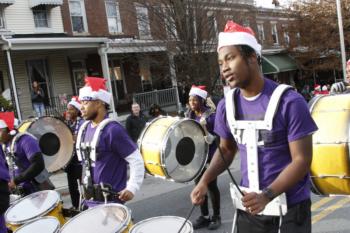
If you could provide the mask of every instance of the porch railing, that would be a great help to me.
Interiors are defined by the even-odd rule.
[[[58,117],[62,117],[64,112],[66,111],[68,102],[71,99],[72,95],[66,95],[62,96],[58,96],[49,98],[48,102],[50,104],[45,106],[46,115],[49,115]]]
[[[176,100],[176,89],[174,88],[170,88],[168,89],[156,90],[148,92],[138,93],[134,94],[133,96],[133,100],[137,102],[140,106],[142,110],[149,110],[152,104],[156,104],[160,106],[161,107],[165,107],[173,105],[176,105],[177,101]]]

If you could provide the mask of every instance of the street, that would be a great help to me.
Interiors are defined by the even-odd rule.
[[[132,210],[132,216],[135,223],[148,218],[165,215],[187,217],[192,207],[189,196],[191,191],[194,187],[194,183],[186,184],[180,184],[158,178],[147,176],[140,191],[136,195],[134,199],[126,205]],[[312,223],[313,233],[346,233],[350,232],[349,216],[350,210],[350,197],[321,197],[312,194]],[[232,202],[230,197],[229,188],[230,179],[226,171],[218,178],[218,184],[221,194],[221,209],[222,225],[219,229],[212,231],[205,229],[196,230],[195,233],[203,233],[207,232],[218,233],[231,233],[233,215],[232,210]],[[236,179],[239,180],[239,161],[235,160],[231,166],[230,169]],[[198,216],[200,212],[199,207],[196,207],[190,218],[191,221],[195,220]],[[69,195],[63,195],[64,206],[70,206],[70,200]]]

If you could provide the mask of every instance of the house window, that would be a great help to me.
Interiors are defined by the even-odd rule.
[[[119,5],[117,2],[108,0],[106,1],[105,2],[106,12],[109,30],[110,33],[122,33],[122,27],[120,14],[119,9]]]
[[[273,43],[276,45],[280,44],[279,43],[278,38],[277,25],[276,23],[272,23],[271,25],[272,29],[271,28]]]
[[[38,28],[47,28],[49,27],[48,16],[48,11],[45,5],[40,5],[34,8],[33,7],[33,12],[35,27]]]
[[[4,29],[5,28],[4,13],[4,9],[0,7],[0,29]]]
[[[137,20],[139,35],[140,38],[149,38],[151,37],[150,24],[148,14],[148,9],[145,7],[140,6],[136,6]]]
[[[69,6],[71,19],[73,32],[80,33],[87,32],[87,24],[85,10],[84,1],[82,0],[70,0],[69,2]]]
[[[258,25],[257,23],[257,27],[258,33],[259,41],[262,42],[265,40],[264,27],[263,23],[259,23]]]

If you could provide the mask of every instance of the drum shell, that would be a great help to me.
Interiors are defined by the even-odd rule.
[[[193,120],[185,118],[171,117],[158,117],[151,122],[145,127],[138,140],[138,146],[145,162],[145,168],[149,174],[182,183],[190,182],[200,175],[206,164],[209,147],[204,138],[205,134],[203,129],[200,124]],[[177,148],[184,139],[192,140],[195,149],[194,152],[193,158],[187,165],[174,164],[178,158],[176,158]],[[177,166],[174,170],[168,165]],[[182,177],[179,177],[178,174],[186,174]],[[178,133],[182,136],[177,136]]]
[[[313,134],[313,157],[311,167],[311,180],[314,191],[318,194],[329,195],[333,194],[348,195],[350,194],[350,172],[349,149],[350,130],[349,126],[350,118],[350,94],[343,94],[339,95],[335,95],[319,96],[310,101],[311,105],[310,108],[311,114],[319,129]]]
[[[155,217],[147,219],[144,220],[137,223],[130,229],[130,233],[163,233],[166,228],[168,233],[176,233],[178,232],[185,221],[185,218],[174,216],[158,216],[160,217]],[[191,222],[187,220],[185,225],[184,226],[181,231],[181,233],[193,233],[193,227]]]
[[[14,231],[23,225],[44,216],[51,216],[57,218],[61,225],[63,225],[66,221],[62,213],[62,210],[63,206],[62,202],[59,198],[59,194],[55,191],[49,190],[44,190],[46,191],[42,191],[34,193],[22,198],[11,205],[7,211],[5,213],[6,226],[11,230]],[[11,210],[13,210],[13,208],[17,208],[21,205],[22,205],[24,201],[27,201],[31,199],[29,198],[34,198],[39,195],[44,193],[48,195],[55,195],[56,202],[52,203],[50,207],[42,211],[36,215],[23,219],[19,220],[11,220]],[[27,209],[23,209],[23,211],[28,211]]]
[[[75,216],[65,223],[61,229],[59,233],[70,233],[74,230],[74,233],[90,233],[101,232],[101,230],[95,231],[98,229],[91,229],[99,225],[98,219],[92,218],[88,215],[93,215],[95,212],[100,218],[101,214],[101,210],[106,210],[109,208],[115,208],[121,211],[125,214],[125,218],[121,220],[123,220],[120,227],[118,226],[119,229],[113,233],[128,233],[133,224],[131,220],[131,211],[125,206],[120,204],[114,203],[110,203],[106,204],[102,204],[88,209]],[[78,225],[79,221],[85,220],[84,219],[88,221],[84,224],[86,227],[85,229],[81,227],[78,228],[74,228],[73,224]],[[88,228],[92,231],[87,231]],[[107,229],[110,230],[112,229]],[[113,231],[108,231],[111,232]]]
[[[50,173],[58,171],[66,166],[72,158],[74,145],[73,136],[70,129],[64,122],[57,118],[53,117],[46,117],[35,118],[31,118],[22,122],[18,129],[19,132],[22,133],[26,132],[31,134],[36,137],[39,143],[40,148],[42,152],[45,164],[45,167]],[[57,142],[57,147],[54,154],[45,153],[46,150],[49,149],[50,141],[51,140],[47,138],[51,138]]]

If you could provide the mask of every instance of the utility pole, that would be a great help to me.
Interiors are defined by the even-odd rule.
[[[336,0],[337,8],[338,23],[339,31],[340,40],[341,54],[342,62],[343,78],[345,82],[346,80],[346,63],[345,46],[344,39],[343,26],[342,17],[341,8],[341,4],[340,0]]]

